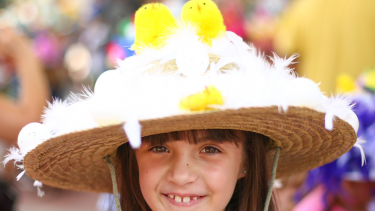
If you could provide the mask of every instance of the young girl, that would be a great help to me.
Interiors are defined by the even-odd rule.
[[[121,164],[117,170],[120,180],[121,205],[124,210],[183,210],[183,207],[187,210],[263,210],[268,188],[268,178],[266,168],[266,145],[269,139],[263,135],[251,132],[218,129],[216,130],[191,130],[154,135],[143,138],[143,143],[139,150],[134,150],[126,144],[119,147],[117,151],[117,162]]]
[[[73,95],[69,101],[54,101],[43,115],[43,124],[35,123],[28,125],[21,131],[18,141],[20,149],[12,149],[7,161],[13,159],[24,164],[19,167],[25,169],[28,176],[36,180],[35,184],[39,189],[42,183],[55,187],[80,191],[114,192],[117,210],[213,210],[275,210],[271,199],[273,182],[276,176],[281,177],[313,168],[333,160],[347,151],[355,144],[358,121],[348,102],[340,97],[328,98],[322,95],[317,85],[310,80],[296,77],[287,66],[292,62],[293,58],[286,60],[275,57],[272,65],[232,32],[226,32],[220,12],[212,1],[192,0],[184,6],[182,14],[183,23],[176,23],[168,9],[163,4],[148,4],[140,8],[135,15],[137,37],[133,48],[137,50],[137,55],[120,62],[118,69],[105,72],[96,82],[94,94],[88,90],[83,96]]]

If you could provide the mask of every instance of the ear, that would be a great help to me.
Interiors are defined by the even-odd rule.
[[[244,177],[245,177],[246,173],[247,175],[248,170],[248,168],[247,170],[248,166],[244,164],[247,162],[243,161],[242,162],[238,175],[238,179],[240,179]]]
[[[238,179],[240,179],[244,177],[245,177],[245,176],[247,172],[248,171],[243,169],[245,168],[242,168],[242,171],[241,169],[238,175]]]
[[[244,177],[246,175],[242,173],[240,173],[238,177],[238,179],[240,179]]]

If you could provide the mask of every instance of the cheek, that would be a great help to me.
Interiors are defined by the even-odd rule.
[[[145,189],[152,189],[153,186],[156,186],[155,182],[153,179],[156,175],[154,177],[150,176],[153,174],[151,168],[150,170],[149,166],[145,165],[141,163],[141,164],[138,165],[139,171],[139,180],[141,189],[142,189],[142,193],[147,193],[143,191]]]
[[[158,196],[157,191],[161,181],[163,180],[164,176],[164,171],[162,167],[154,162],[149,162],[151,161],[144,156],[140,159],[137,158],[139,173],[139,181],[142,194],[147,203],[151,208],[158,200]]]
[[[227,205],[233,194],[235,186],[237,182],[240,167],[241,159],[240,156],[238,159],[234,158],[225,160],[221,160],[217,162],[204,166],[204,171],[202,171],[202,176],[207,186],[212,193],[212,199],[216,205],[225,207]]]

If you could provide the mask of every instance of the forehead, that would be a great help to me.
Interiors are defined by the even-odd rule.
[[[187,141],[192,144],[196,144],[207,141],[220,142],[220,143],[229,142],[233,142],[237,144],[246,140],[246,135],[244,131],[231,130],[213,129],[207,130],[198,130],[180,131],[168,133],[160,134],[144,137],[142,139],[143,143],[153,145],[163,144],[167,142],[174,141]]]

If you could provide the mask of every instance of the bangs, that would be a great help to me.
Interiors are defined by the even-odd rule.
[[[233,142],[237,145],[245,140],[246,140],[246,131],[235,130],[225,129],[209,129],[205,130],[197,130],[179,131],[167,133],[159,134],[148,136],[142,138],[142,142],[146,144],[151,146],[158,145],[162,145],[167,142],[174,141],[187,141],[191,144],[196,144],[207,141],[219,142],[220,143],[229,142]]]

